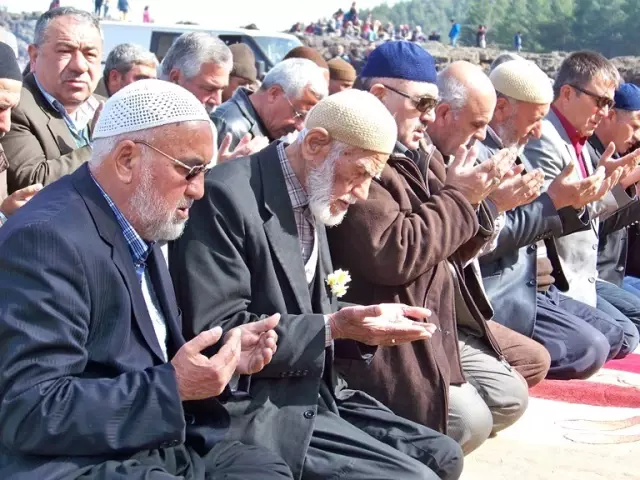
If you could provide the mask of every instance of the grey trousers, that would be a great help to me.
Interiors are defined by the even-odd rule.
[[[502,430],[516,422],[523,414],[528,404],[528,387],[523,378],[510,366],[505,362],[501,362],[495,355],[480,339],[458,330],[459,344],[462,368],[467,380],[466,384],[450,386],[449,397],[448,434],[461,444],[465,455],[479,447],[489,436]]]

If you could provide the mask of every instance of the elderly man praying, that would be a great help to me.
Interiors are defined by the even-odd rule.
[[[337,299],[348,287],[348,275],[334,275],[324,228],[341,222],[351,204],[366,199],[372,179],[379,175],[395,145],[398,130],[392,116],[376,98],[367,92],[348,90],[325,98],[309,111],[304,129],[292,145],[276,141],[258,154],[216,166],[205,179],[205,197],[193,206],[192,218],[182,238],[173,245],[170,263],[188,337],[216,326],[250,325],[267,315],[281,313],[278,350],[271,363],[257,376],[239,378],[234,395],[226,405],[232,416],[230,437],[269,448],[286,459],[296,478],[403,479],[458,479],[462,468],[462,450],[452,439],[398,416],[365,393],[348,389],[334,368],[333,357],[338,350],[360,362],[361,356],[374,354],[376,345],[392,345],[430,338],[435,326],[417,321],[427,319],[429,310],[399,304],[346,307],[337,312]],[[343,278],[336,284],[330,281],[335,276]]]
[[[229,414],[216,397],[230,394],[227,384],[233,375],[255,373],[269,362],[276,348],[278,316],[228,331],[223,341],[221,328],[207,329],[186,344],[182,336],[180,316],[166,265],[156,243],[180,236],[194,200],[203,195],[203,174],[215,154],[215,136],[206,110],[196,98],[180,86],[157,80],[140,80],[120,90],[107,101],[95,131],[90,162],[41,191],[0,228],[0,366],[0,424],[0,478],[23,479],[44,478],[125,479],[291,479],[291,472],[281,459],[265,449],[222,440],[228,428]],[[207,346],[225,343],[214,356],[200,354]]]

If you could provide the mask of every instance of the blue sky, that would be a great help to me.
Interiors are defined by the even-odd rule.
[[[274,29],[281,30],[287,28],[297,21],[307,22],[330,15],[339,8],[346,10],[350,7],[351,0],[302,1],[298,0],[240,0],[236,2],[229,2],[193,0],[129,0],[130,8],[130,19],[141,22],[143,6],[149,5],[152,16],[157,22],[170,23],[181,20],[191,20],[203,24],[237,26],[254,23],[261,29]],[[2,0],[2,4],[11,12],[32,11],[41,11],[47,8],[50,0]],[[88,10],[93,10],[94,0],[62,0],[62,5],[70,5]],[[361,8],[369,8],[385,2],[382,0],[359,0],[356,5]],[[116,10],[117,0],[110,0],[110,10]],[[220,5],[231,7],[224,10],[220,10]],[[175,12],[179,8],[180,14]],[[202,19],[209,18],[208,22]],[[389,0],[390,4],[395,0]]]

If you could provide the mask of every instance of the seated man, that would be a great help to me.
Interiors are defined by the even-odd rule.
[[[368,200],[354,205],[343,223],[328,232],[332,255],[337,265],[352,272],[353,284],[345,299],[359,303],[400,302],[432,309],[440,329],[429,342],[418,342],[393,348],[380,348],[370,363],[348,361],[340,364],[347,380],[383,402],[399,415],[447,433],[461,444],[464,452],[469,453],[482,444],[490,435],[514,423],[526,409],[528,398],[527,384],[506,361],[502,343],[487,323],[489,306],[482,295],[479,279],[463,273],[465,264],[492,236],[494,215],[484,200],[510,167],[514,158],[505,150],[484,165],[461,164],[459,157],[447,172],[443,155],[452,155],[475,135],[480,136],[492,115],[496,95],[489,80],[478,68],[467,63],[455,63],[446,69],[436,85],[435,60],[423,48],[410,42],[386,42],[371,53],[357,84],[379,97],[398,124],[398,135],[393,154],[379,179],[372,182]],[[506,332],[515,336],[525,353],[539,349],[546,355],[542,347],[514,332]],[[424,145],[435,122],[452,122],[438,129],[437,145]],[[455,90],[461,95],[455,103],[447,86],[457,79],[463,84]],[[445,135],[455,142],[445,144]],[[437,108],[439,94],[443,97]]]
[[[210,357],[199,353],[221,340],[221,328],[207,330],[186,344],[182,338],[180,316],[167,269],[156,242],[175,239],[183,230],[191,204],[203,195],[203,173],[215,153],[215,137],[206,110],[190,93],[180,87],[157,80],[142,80],[122,89],[108,101],[96,127],[91,161],[43,190],[0,229],[0,344],[4,346],[0,361],[3,374],[0,380],[0,423],[0,479],[60,478],[129,479],[292,479],[289,468],[273,452],[223,440],[230,418],[215,396],[228,392],[226,386],[233,374],[252,374],[269,362],[275,350],[277,315],[228,332],[220,352]]]
[[[99,112],[100,101],[92,95],[99,80],[103,45],[99,23],[90,13],[70,7],[63,7],[51,10],[43,14],[36,23],[33,44],[28,47],[32,71],[25,78],[19,105],[12,112],[12,128],[0,141],[9,162],[7,180],[9,193],[36,183],[48,184],[73,171],[89,159],[91,133]]]
[[[106,97],[110,97],[118,91],[129,84],[139,80],[157,77],[158,60],[154,54],[138,45],[125,43],[116,46],[108,55],[105,64],[103,76],[98,85],[97,93]]]
[[[604,170],[609,191],[599,200],[589,203],[586,207],[590,222],[590,227],[556,239],[559,262],[568,283],[568,296],[602,311],[614,319],[624,331],[623,345],[617,356],[622,357],[635,350],[640,340],[640,332],[634,322],[640,325],[640,309],[635,307],[626,310],[624,302],[614,306],[610,292],[619,288],[614,285],[597,281],[598,237],[600,220],[615,218],[636,201],[625,192],[624,186],[619,183],[636,164],[640,151],[621,158],[613,158],[613,147],[608,148],[599,159],[592,158],[586,145],[587,141],[614,104],[614,94],[620,79],[618,71],[610,61],[598,53],[585,51],[571,53],[563,62],[554,83],[554,100],[548,115],[543,121],[540,138],[531,139],[526,145],[524,153],[532,168],[540,168],[545,173],[545,184],[549,185],[568,165],[574,165],[571,177],[578,180],[592,175],[595,165]]]
[[[462,469],[462,452],[452,439],[401,418],[364,393],[348,389],[333,367],[333,356],[341,348],[357,358],[374,353],[376,349],[338,340],[357,340],[369,345],[392,345],[430,337],[435,326],[411,321],[403,317],[427,317],[428,310],[400,305],[348,307],[336,312],[337,298],[345,292],[348,277],[333,272],[324,226],[339,223],[352,203],[366,198],[371,179],[378,175],[395,143],[396,127],[392,117],[374,96],[364,92],[348,90],[326,98],[309,112],[305,129],[290,147],[278,141],[256,155],[217,166],[207,175],[204,200],[195,203],[184,237],[171,245],[170,264],[187,336],[192,337],[217,325],[228,327],[256,322],[263,316],[281,312],[278,350],[271,364],[239,388],[226,405],[232,416],[230,437],[265,446],[284,457],[296,478],[403,479],[457,479]]]
[[[609,359],[615,356],[622,346],[623,331],[610,317],[594,308],[560,294],[554,282],[561,288],[566,288],[566,281],[557,260],[554,237],[560,237],[584,228],[588,223],[587,215],[579,213],[583,206],[601,197],[607,191],[602,186],[604,175],[595,174],[586,179],[574,180],[569,178],[574,166],[570,166],[550,183],[547,191],[526,205],[514,206],[512,195],[495,195],[493,199],[499,210],[505,212],[504,225],[498,236],[495,249],[480,259],[484,284],[495,312],[494,318],[502,324],[536,340],[546,347],[551,356],[551,365],[548,376],[557,379],[585,378],[594,374]],[[520,59],[502,63],[491,72],[490,78],[498,94],[497,106],[480,149],[479,158],[485,161],[502,148],[522,148],[530,139],[540,136],[542,121],[548,112],[553,96],[552,88],[546,75],[533,63]],[[517,162],[527,170],[526,176],[540,173],[529,166],[526,158],[520,150]],[[557,267],[553,278],[553,264]],[[551,247],[545,249],[545,242]]]
[[[217,109],[211,117],[218,130],[219,147],[224,148],[223,142],[228,135],[232,136],[229,145],[234,150],[247,134],[251,140],[263,137],[265,146],[272,141],[302,128],[308,111],[320,100],[328,94],[328,88],[320,68],[310,60],[297,58],[281,61],[267,73],[260,88],[254,93],[245,88],[238,88],[230,99]]]

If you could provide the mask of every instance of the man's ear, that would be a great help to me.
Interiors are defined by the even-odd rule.
[[[502,97],[498,97],[497,100],[496,105],[492,119],[498,121],[496,122],[501,123],[508,119],[511,112],[511,105],[508,99]]]
[[[114,164],[115,172],[122,183],[129,184],[134,180],[134,171],[137,164],[141,159],[140,147],[131,140],[124,140],[118,144],[113,152]]]
[[[307,132],[302,145],[303,158],[311,162],[315,167],[327,158],[326,157],[331,149],[332,140],[327,130],[323,128],[317,127]]]
[[[177,84],[181,83],[180,82],[181,77],[181,73],[179,69],[178,69],[173,68],[169,73],[168,77],[170,82]]]
[[[373,85],[372,85],[369,91],[369,92],[375,96],[381,101],[382,101],[386,94],[387,89],[382,84],[378,83],[377,83]]]
[[[278,85],[272,85],[267,91],[268,104],[274,104],[284,93],[283,88]]]
[[[34,72],[35,68],[35,64],[39,51],[38,53],[38,48],[34,44],[30,44],[28,47],[28,52],[30,64],[30,72]]]

